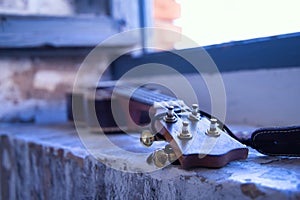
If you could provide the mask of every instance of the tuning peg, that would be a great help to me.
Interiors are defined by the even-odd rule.
[[[157,167],[161,168],[167,165],[167,160],[169,163],[170,164],[174,162],[178,159],[170,144],[168,144],[163,148],[165,149],[161,149],[155,150],[152,154],[151,153],[147,159],[147,163],[149,164],[153,164]]]
[[[192,114],[197,115],[198,113],[198,108],[199,108],[198,104],[192,104]]]
[[[154,135],[148,130],[144,130],[141,135],[140,138],[140,142],[147,147],[150,147],[153,143],[155,139]]]
[[[172,163],[177,160],[177,157],[174,151],[173,150],[173,149],[170,144],[167,144],[164,149],[164,152],[168,155],[168,159],[170,163]]]
[[[189,119],[196,121],[200,120],[200,117],[199,108],[198,104],[192,104],[192,108],[191,112],[189,116]]]
[[[183,121],[182,124],[182,129],[181,133],[178,134],[178,137],[181,139],[190,139],[192,138],[192,134],[190,133],[188,129],[189,123],[188,121]]]
[[[165,166],[168,159],[168,154],[166,153],[165,152],[163,149],[158,150],[154,151],[153,155],[152,156],[153,162],[155,166],[161,168]]]
[[[210,127],[206,132],[207,135],[209,136],[216,137],[220,136],[220,133],[217,128],[218,126],[217,119],[212,118],[210,121]]]
[[[168,110],[166,116],[164,117],[164,121],[168,123],[173,123],[177,121],[177,117],[174,112],[174,106],[168,106],[167,108]]]

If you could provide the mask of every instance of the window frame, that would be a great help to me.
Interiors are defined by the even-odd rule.
[[[89,3],[105,6],[98,15],[85,15],[86,9],[89,9],[88,6],[81,10],[76,9],[76,8],[82,4],[82,0],[76,0],[74,6],[79,15],[71,16],[59,16],[35,15],[0,14],[0,22],[1,26],[0,33],[0,56],[50,56],[55,55],[59,56],[70,55],[80,55],[85,56],[97,45],[109,37],[113,35],[129,29],[140,27],[139,14],[140,16],[139,4],[136,5],[130,4],[131,0],[89,0]],[[38,22],[43,28],[39,27]],[[96,9],[91,7],[90,9]]]
[[[277,68],[300,67],[300,33],[293,33],[291,34],[286,34],[240,41],[230,42],[216,45],[212,45],[196,48],[174,50],[166,52],[147,53],[138,57],[134,57],[130,55],[124,55],[112,63],[111,71],[113,79],[117,79],[134,67],[137,66],[149,63],[157,63],[166,65],[171,67],[183,74],[197,73],[194,67],[185,60],[171,52],[180,52],[180,56],[186,53],[197,58],[197,52],[202,51],[202,49],[206,50],[218,68],[220,72],[228,72],[246,70],[271,69]],[[145,74],[148,76],[162,75],[152,71],[152,74]]]

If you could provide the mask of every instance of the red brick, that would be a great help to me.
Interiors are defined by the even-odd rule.
[[[181,14],[181,9],[180,4],[176,3],[175,0],[154,0],[154,18],[156,19],[173,20],[179,18]]]

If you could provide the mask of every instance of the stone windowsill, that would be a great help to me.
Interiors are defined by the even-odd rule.
[[[233,162],[220,169],[211,169],[201,168],[190,170],[183,170],[176,166],[169,166],[151,173],[130,173],[123,170],[137,169],[145,163],[144,158],[121,155],[118,149],[107,149],[102,136],[85,132],[86,140],[90,141],[91,147],[107,156],[106,162],[114,167],[109,167],[93,157],[87,152],[72,125],[68,124],[47,126],[41,125],[1,124],[0,129],[1,188],[0,186],[1,199],[122,199],[235,199],[300,199],[300,158],[270,157],[262,155],[251,149],[247,160]],[[122,149],[150,153],[156,146],[146,149],[140,145],[136,138],[123,135],[111,135],[110,140],[117,143],[122,143]],[[119,165],[114,164],[119,161]],[[118,166],[121,170],[117,170]]]

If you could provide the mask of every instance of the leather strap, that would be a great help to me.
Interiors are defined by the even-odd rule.
[[[250,146],[257,150],[258,151],[264,154],[274,156],[295,156],[299,157],[300,155],[300,126],[291,126],[289,127],[281,127],[267,128],[263,128],[256,130],[252,133]]]
[[[255,130],[252,134],[248,132],[244,132],[234,133],[224,124],[218,120],[219,125],[232,137],[242,143],[255,149],[263,154],[274,156],[291,156],[300,157],[300,126],[275,127],[267,128],[262,128]],[[200,111],[200,114],[209,118],[212,118],[212,116],[206,112]]]

